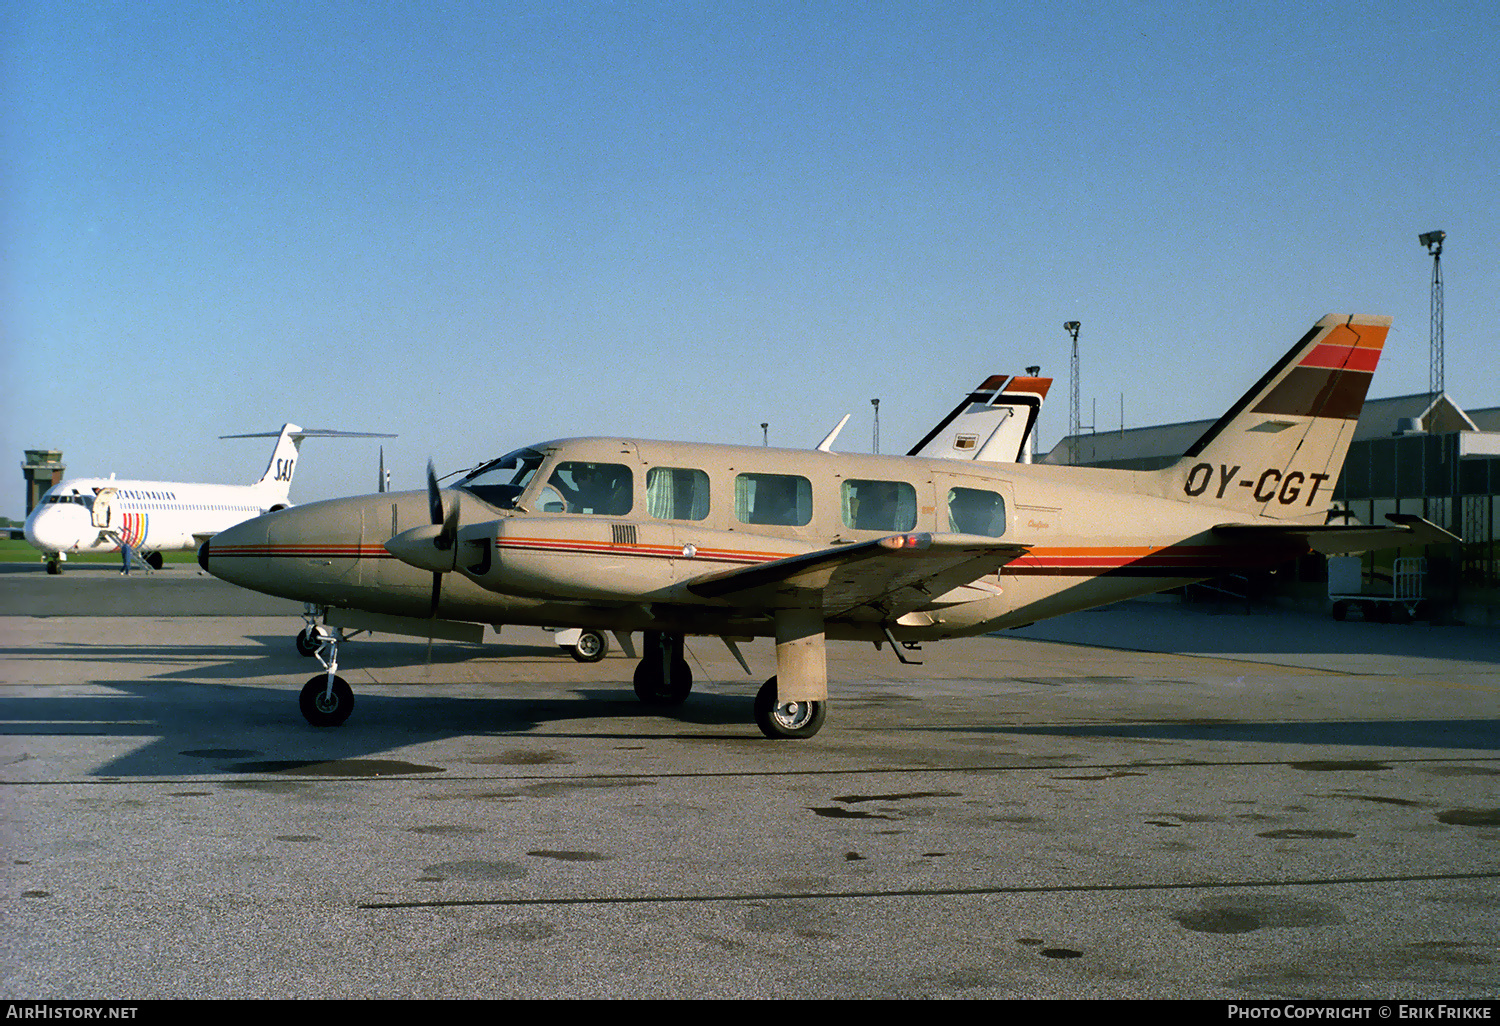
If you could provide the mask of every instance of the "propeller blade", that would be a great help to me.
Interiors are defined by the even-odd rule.
[[[456,493],[451,506],[442,520],[440,532],[434,540],[435,548],[445,552],[451,550],[455,544],[460,512],[460,501]]]
[[[441,525],[444,521],[443,505],[433,463],[430,459],[427,466],[427,484],[430,518],[430,522],[435,525]]]

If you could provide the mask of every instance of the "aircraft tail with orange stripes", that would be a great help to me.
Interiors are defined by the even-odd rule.
[[[1308,523],[1323,523],[1390,325],[1389,317],[1330,315],[1323,318],[1173,465],[1160,472],[1165,493],[1185,501],[1219,506],[1242,515]]]

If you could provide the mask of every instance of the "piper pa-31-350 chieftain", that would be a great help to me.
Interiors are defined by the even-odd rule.
[[[429,491],[338,499],[275,512],[224,531],[200,549],[200,564],[218,577],[253,589],[329,607],[354,621],[418,635],[473,638],[485,623],[572,626],[646,634],[634,688],[646,703],[679,704],[692,686],[682,647],[685,635],[717,635],[740,657],[737,641],[774,637],[777,673],[760,688],[754,704],[756,723],[769,738],[811,737],[824,721],[828,697],[825,637],[891,643],[896,653],[921,642],[989,632],[1247,569],[1268,568],[1313,551],[1344,552],[1453,539],[1446,531],[1412,516],[1382,527],[1330,522],[1331,496],[1390,323],[1388,318],[1328,316],[1319,322],[1176,463],[1158,472],[997,463],[593,437],[537,443],[481,465],[449,489],[439,489],[429,467]],[[324,641],[326,669],[302,690],[301,709],[313,724],[334,725],[348,717],[354,697],[337,669],[337,635]]]
[[[118,551],[124,544],[139,552],[150,567],[161,569],[163,551],[195,551],[202,542],[225,528],[290,505],[289,492],[302,440],[308,437],[395,437],[386,435],[301,428],[288,423],[278,432],[227,435],[222,438],[277,438],[266,472],[256,484],[242,485],[91,478],[69,478],[51,487],[24,522],[25,540],[43,553],[49,573],[58,574],[69,553]]]

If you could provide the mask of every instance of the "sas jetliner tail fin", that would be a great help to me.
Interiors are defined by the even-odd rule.
[[[298,426],[287,422],[279,432],[254,433],[219,436],[223,438],[257,438],[276,437],[277,441],[265,472],[252,487],[266,491],[274,502],[286,503],[302,441],[308,437],[373,437],[390,438],[396,435],[364,432],[353,432],[323,429],[303,429]]]
[[[1217,506],[1244,515],[1322,524],[1390,325],[1389,317],[1331,315],[1324,317],[1175,464],[1159,472],[1166,494],[1183,500]]]

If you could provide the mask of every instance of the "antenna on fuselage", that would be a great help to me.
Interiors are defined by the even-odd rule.
[[[846,414],[841,420],[824,438],[816,447],[816,451],[832,452],[831,446],[843,428],[851,418],[851,414]]]

